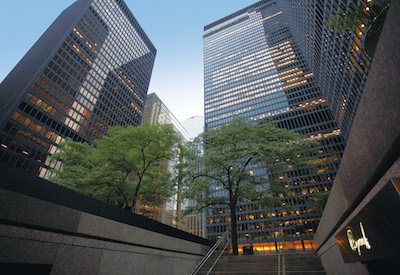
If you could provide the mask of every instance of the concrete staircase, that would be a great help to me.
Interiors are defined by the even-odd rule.
[[[278,255],[242,256],[223,255],[220,259],[210,274],[258,274],[278,274]],[[318,256],[314,253],[303,253],[299,254],[291,254],[285,255],[285,259],[286,275],[319,275],[326,274]],[[198,274],[206,274],[212,264],[213,263],[206,263]],[[282,264],[281,267],[281,275],[282,271]]]

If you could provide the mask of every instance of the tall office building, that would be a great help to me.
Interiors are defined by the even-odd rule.
[[[182,205],[178,200],[177,196],[173,196],[162,208],[156,207],[151,208],[151,205],[147,205],[147,209],[145,209],[143,204],[138,206],[137,212],[151,217],[152,218],[169,225],[174,226],[189,233],[203,237],[205,232],[204,228],[205,224],[204,215],[195,213],[187,215],[179,219],[175,219],[179,214],[178,212],[184,209],[194,201],[190,201]],[[195,137],[203,131],[204,119],[202,116],[196,116],[181,123],[178,121],[156,94],[152,93],[147,96],[146,103],[143,115],[143,121],[148,121],[151,123],[167,124],[171,125],[176,133],[186,142]],[[172,174],[175,174],[173,163],[168,162],[166,169]],[[184,123],[189,121],[193,123],[192,124]]]
[[[150,122],[152,124],[156,124],[156,123],[165,125],[166,124],[171,125],[174,131],[186,142],[189,140],[189,134],[168,108],[155,93],[150,93],[147,97],[145,106],[143,114],[143,122],[146,121]]]
[[[155,58],[156,50],[126,5],[123,0],[77,0],[59,16],[10,73],[0,85],[0,145],[0,163],[23,169],[46,178],[49,167],[58,169],[62,163],[49,163],[48,157],[56,152],[58,144],[68,137],[75,141],[90,142],[105,134],[109,126],[118,125],[140,125],[150,79]]]
[[[200,134],[204,132],[204,116],[196,115],[198,116],[193,116],[181,122],[181,125],[188,131],[190,139],[194,139],[195,138]]]
[[[143,122],[147,121],[153,124],[171,125],[176,134],[178,134],[183,142],[187,142],[189,139],[189,135],[187,132],[167,107],[155,93],[150,93],[147,97],[143,114]],[[176,194],[168,200],[168,202],[164,205],[159,205],[149,201],[148,202],[140,201],[136,206],[135,212],[151,218],[160,222],[186,230],[186,224],[182,223],[182,221],[177,222],[176,216],[180,205],[177,201]],[[175,176],[177,172],[175,169],[175,165],[178,160],[174,160],[172,161],[168,161],[163,168],[163,170],[170,173]]]
[[[194,212],[184,217],[184,222],[186,226],[186,231],[195,235],[203,237],[206,237],[206,225],[205,212],[199,213]],[[190,140],[194,140],[197,136],[204,132],[204,116],[197,115],[189,118],[182,122],[181,123],[183,127],[187,130],[189,134]],[[187,206],[192,207],[190,206],[195,206],[196,202],[191,200],[187,202]]]
[[[344,1],[336,0],[314,1],[288,0],[286,1],[277,1],[277,5],[282,9],[285,20],[289,25],[294,37],[314,74],[316,79],[338,125],[345,140],[347,139],[370,67],[372,58],[365,49],[366,44],[366,35],[365,26],[361,24],[357,25],[356,30],[348,32],[338,33],[331,32],[330,28],[326,26],[328,20],[334,15],[342,12],[346,13],[352,5],[360,7],[367,14],[374,1],[368,0],[354,0]]]
[[[286,249],[307,250],[313,248],[313,235],[317,227],[321,214],[310,210],[305,202],[313,193],[330,190],[339,165],[344,146],[344,142],[339,128],[323,94],[316,81],[313,72],[285,18],[285,12],[276,1],[263,0],[206,26],[204,30],[205,110],[205,130],[215,129],[236,117],[242,117],[254,122],[261,120],[275,120],[278,126],[295,131],[310,139],[320,141],[320,153],[317,161],[322,165],[316,172],[308,173],[299,169],[289,169],[281,175],[281,184],[287,188],[287,193],[281,195],[284,202],[293,206],[295,210],[288,210],[284,208],[262,209],[256,202],[244,202],[239,204],[237,217],[239,244],[253,243],[256,249],[264,253],[275,252],[277,248],[277,238],[280,230],[284,236]],[[215,211],[208,211],[207,216],[207,237],[215,239],[230,227],[228,208],[220,207]]]

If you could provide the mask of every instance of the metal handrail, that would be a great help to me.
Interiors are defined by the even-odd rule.
[[[194,275],[198,273],[199,271],[211,256],[228,234],[228,231],[226,231],[221,237],[214,245],[207,254],[206,254],[202,260],[195,268],[190,274],[190,275]],[[218,258],[207,274],[209,274],[209,273],[219,259],[222,254],[226,249],[229,243],[230,242],[228,242],[223,251],[219,256]]]
[[[221,252],[217,259],[216,260],[208,271],[206,275],[209,275],[210,273],[213,269],[216,264],[222,255],[225,251],[229,244],[229,242],[227,242],[226,246],[224,248]]]

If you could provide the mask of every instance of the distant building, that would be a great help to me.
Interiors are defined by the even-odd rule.
[[[152,125],[157,123],[162,124],[168,124],[172,126],[174,130],[185,142],[189,140],[189,135],[185,128],[181,124],[167,107],[155,93],[150,93],[152,94],[147,95],[146,102],[143,114],[143,121],[149,121]]]
[[[239,251],[243,245],[251,244],[262,253],[276,253],[279,235],[283,235],[286,249],[295,250],[309,250],[315,248],[313,236],[318,224],[321,214],[311,210],[305,201],[315,193],[327,191],[331,189],[344,149],[344,140],[341,134],[341,130],[330,109],[324,94],[319,87],[308,61],[296,39],[296,35],[286,20],[284,1],[275,1],[263,0],[208,25],[204,28],[205,120],[205,131],[217,128],[237,117],[242,117],[254,122],[262,120],[274,120],[279,127],[295,131],[312,140],[318,140],[320,144],[320,154],[317,161],[322,164],[318,171],[307,173],[300,169],[291,168],[281,174],[281,184],[287,188],[287,194],[282,194],[282,202],[292,206],[294,210],[288,210],[283,207],[264,209],[255,202],[245,202],[239,203],[237,216]],[[207,237],[216,241],[225,231],[230,229],[230,215],[228,207],[221,205],[207,212]],[[254,169],[253,174],[262,173],[260,169]],[[312,17],[301,20],[315,19]]]
[[[205,212],[201,213],[192,213],[184,217],[184,223],[186,226],[186,231],[195,235],[203,237],[206,237],[206,229],[205,224],[206,226]],[[204,116],[196,115],[198,116],[193,116],[182,122],[181,123],[184,128],[189,132],[190,138],[192,140],[200,134],[204,132]],[[196,203],[193,201],[188,201],[188,206],[192,206]]]
[[[147,97],[143,115],[143,122],[147,121],[153,124],[171,125],[174,131],[181,137],[183,142],[187,142],[189,139],[189,135],[172,113],[155,93],[150,93]],[[139,202],[136,206],[135,212],[149,217],[160,222],[182,229],[186,228],[181,222],[177,222],[176,216],[177,216],[180,209],[180,205],[177,201],[177,197],[173,196],[165,205],[157,205],[150,201],[145,202],[143,201]],[[174,176],[177,172],[174,167],[174,161],[169,161],[163,168]]]
[[[0,162],[9,166],[23,169],[31,173],[45,177],[49,168],[60,168],[60,162],[50,164],[48,157],[56,152],[58,144],[66,138],[82,142],[90,142],[105,134],[109,126],[118,125],[140,125],[144,108],[144,104],[156,54],[155,48],[126,5],[123,0],[78,0],[63,12],[33,46],[0,85]]]
[[[181,205],[176,195],[162,207],[155,205],[152,207],[148,202],[147,204],[139,203],[136,208],[136,212],[144,215],[156,220],[196,235],[200,236],[204,236],[205,232],[205,219],[204,214],[190,214],[180,219],[176,219],[182,209],[183,209],[188,205]],[[175,117],[155,93],[152,93],[147,96],[143,117],[143,122],[148,121],[153,124],[158,123],[171,125],[177,134],[181,136],[182,140],[186,142],[195,137],[203,131],[204,118],[199,115],[185,121],[188,132],[183,126]],[[173,175],[177,173],[174,169],[172,162],[169,162],[165,168]],[[189,205],[194,202],[188,201]]]
[[[187,131],[189,133],[190,139],[194,139],[196,137],[200,134],[204,132],[204,116],[196,115],[198,116],[193,116],[181,122],[181,124]]]

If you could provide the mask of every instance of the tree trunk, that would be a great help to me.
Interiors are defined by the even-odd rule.
[[[179,228],[179,221],[181,213],[181,199],[182,185],[182,181],[183,180],[179,179],[178,184],[177,196],[176,213],[177,218],[176,223],[176,228]]]
[[[137,197],[139,192],[141,183],[143,176],[142,176],[138,178],[138,183],[136,187],[134,196],[132,202],[132,207],[134,208],[136,204]]]
[[[238,255],[238,242],[237,237],[238,239],[237,232],[236,211],[237,202],[233,199],[231,199],[231,203],[229,204],[231,216],[231,237],[233,253],[234,255]]]
[[[179,160],[178,176],[177,191],[177,198],[176,213],[177,217],[176,226],[174,227],[179,228],[178,223],[180,217],[181,203],[181,196],[183,181],[183,168],[182,170],[183,158],[182,151],[180,151]]]

